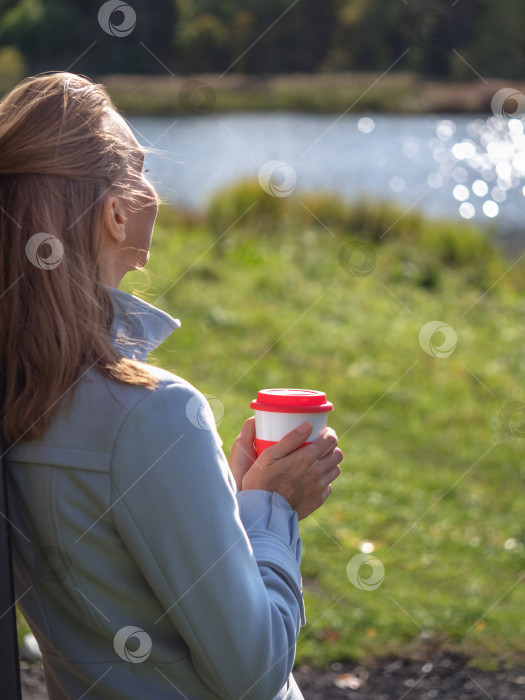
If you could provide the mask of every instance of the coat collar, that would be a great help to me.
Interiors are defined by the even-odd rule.
[[[112,300],[115,313],[111,331],[111,338],[114,345],[121,354],[129,358],[145,362],[147,361],[147,355],[160,345],[174,330],[180,327],[181,323],[178,319],[174,319],[167,313],[133,295],[116,288],[105,285]]]

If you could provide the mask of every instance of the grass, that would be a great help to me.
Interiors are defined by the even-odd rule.
[[[128,274],[121,286],[182,320],[182,326],[150,356],[150,361],[180,375],[222,403],[225,415],[219,426],[226,456],[245,419],[252,414],[249,404],[261,387],[290,386],[323,389],[336,408],[329,420],[338,433],[345,457],[332,494],[322,508],[300,523],[303,546],[302,569],[307,622],[299,637],[296,663],[322,666],[341,660],[359,660],[447,648],[465,652],[473,663],[488,669],[525,660],[525,620],[523,492],[525,463],[518,410],[510,422],[506,415],[525,399],[523,349],[525,342],[525,282],[522,264],[503,259],[490,243],[487,233],[467,224],[425,220],[418,212],[403,213],[392,204],[366,201],[350,204],[329,193],[297,193],[285,199],[271,198],[251,179],[216,195],[202,215],[161,207],[147,269]],[[367,541],[374,546],[373,554],[384,566],[384,580],[374,591],[357,588],[347,577],[347,565]],[[451,326],[457,335],[457,348],[446,358],[427,355],[418,341],[421,327],[435,319]],[[372,570],[365,563],[358,572],[365,583]],[[438,331],[432,339],[438,349],[443,338]]]
[[[387,74],[365,72],[265,75],[223,74],[167,75],[162,73],[153,75],[111,74],[90,77],[106,86],[118,110],[129,116],[136,115],[201,116],[232,111],[291,111],[313,113],[386,113],[409,114],[440,113],[490,113],[492,96],[500,89],[508,86],[508,81],[496,78],[480,81],[476,78],[463,82],[424,78],[410,72],[394,71]],[[6,56],[0,55],[0,98],[24,77],[24,65],[8,46]],[[515,91],[525,93],[525,83],[513,81]]]
[[[151,75],[116,74],[88,76],[107,87],[117,109],[127,115],[205,116],[211,112],[248,111],[291,111],[313,113],[386,113],[409,114],[440,113],[491,113],[491,99],[499,89],[509,87],[508,81],[496,78],[481,81],[475,77],[467,81],[440,80],[421,77],[414,73],[403,71],[394,71],[386,74],[367,72],[344,72],[309,74],[248,75],[232,72],[224,74],[167,75],[163,73]],[[0,98],[16,85],[26,74],[21,57],[8,46],[0,53]],[[512,82],[517,94],[525,92],[525,82]]]
[[[307,620],[299,639],[296,662],[322,666],[337,660],[358,660],[444,645],[467,652],[474,662],[487,668],[525,659],[525,609],[523,495],[525,475],[524,444],[519,435],[519,411],[512,423],[499,416],[511,402],[525,402],[523,375],[525,288],[523,265],[501,258],[484,233],[466,224],[428,221],[411,212],[381,237],[401,213],[392,205],[367,202],[352,206],[328,194],[295,193],[288,199],[276,199],[264,194],[252,180],[230,189],[213,200],[202,217],[164,208],[156,225],[149,267],[126,276],[122,288],[146,299],[182,320],[182,326],[149,359],[184,377],[225,406],[220,429],[226,455],[244,420],[252,414],[248,404],[260,387],[291,386],[323,389],[336,408],[329,420],[338,433],[345,459],[327,504],[299,524],[303,541],[302,569]],[[351,584],[345,570],[364,542],[370,542],[385,571],[383,583],[374,590],[362,590]],[[447,358],[425,354],[418,340],[421,326],[436,319],[453,327],[458,345]],[[369,275],[351,273],[363,262],[363,254],[376,263]],[[256,200],[250,212],[224,236],[224,231]],[[365,582],[372,570],[365,564],[359,571]],[[439,333],[433,339],[438,347],[443,338]]]
[[[350,110],[354,113],[379,112],[408,114],[441,112],[462,113],[490,112],[492,98],[496,91],[509,85],[504,80],[492,78],[482,83],[476,79],[464,82],[441,81],[422,78],[409,72],[393,72],[389,74],[349,73],[271,75],[253,76],[232,73],[221,76],[217,74],[186,75],[114,75],[98,76],[98,80],[106,85],[118,109],[129,115],[205,115],[211,112],[280,110],[319,113],[341,113]],[[515,90],[525,92],[525,84],[513,83]]]

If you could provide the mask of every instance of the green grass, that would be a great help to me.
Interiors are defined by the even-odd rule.
[[[193,75],[106,75],[98,78],[108,89],[118,109],[128,115],[137,114],[145,115],[206,114],[210,112],[283,110],[316,113],[341,113],[350,110],[354,113],[380,112],[401,114],[447,112],[462,113],[490,112],[490,98],[501,86],[501,81],[490,79],[486,86],[475,79],[465,82],[428,80],[409,72],[394,71],[388,75],[364,72],[267,75],[259,76],[230,73],[226,75],[213,74]],[[519,84],[513,84],[517,90],[525,89]],[[199,81],[204,90],[199,89],[195,81]]]
[[[491,97],[502,85],[502,80],[490,78],[482,83],[476,78],[461,82],[446,80],[427,79],[406,71],[394,71],[387,74],[364,72],[341,72],[310,74],[248,75],[231,72],[226,74],[166,75],[117,74],[92,76],[107,87],[117,109],[127,116],[136,115],[201,116],[232,111],[291,111],[313,113],[392,113],[403,114],[491,112]],[[10,46],[0,51],[0,97],[14,87],[26,74],[22,58]],[[525,92],[525,83],[513,81],[513,86],[517,92]]]
[[[217,80],[217,76],[202,76],[202,80],[213,87],[214,102],[213,111],[271,111],[280,110],[319,113],[343,112],[349,105],[359,102],[359,111],[386,112],[394,113],[431,111],[434,106],[420,99],[415,99],[417,79],[402,81],[392,85],[381,86],[372,94],[366,90],[377,76],[371,78],[366,74],[362,77],[355,76],[335,88],[321,81],[318,77],[308,76],[299,81],[274,78],[269,80],[246,79],[244,85],[231,84],[226,80]],[[178,80],[161,78],[150,79],[139,76],[108,76],[101,79],[109,88],[117,108],[129,114],[186,114],[187,109],[179,98],[185,91],[184,84],[192,78],[181,76]]]
[[[517,582],[524,573],[523,487],[525,479],[524,441],[500,425],[500,410],[512,401],[524,402],[525,286],[521,262],[509,271],[512,261],[502,259],[481,232],[466,224],[425,221],[418,213],[407,214],[381,238],[401,213],[392,205],[367,202],[352,206],[327,194],[294,193],[289,199],[272,199],[249,181],[216,198],[202,217],[161,208],[147,270],[127,275],[122,286],[181,319],[183,325],[150,357],[150,361],[180,375],[222,402],[225,416],[219,427],[226,455],[244,420],[251,415],[250,401],[262,387],[289,386],[323,389],[336,408],[328,422],[337,431],[345,457],[340,475],[326,504],[299,525],[304,546],[302,566],[307,622],[299,638],[296,662],[323,665],[338,660],[357,660],[443,645],[467,651],[475,663],[487,666],[513,663],[525,657],[525,585]],[[373,591],[361,590],[350,583],[345,569],[364,541],[373,543],[386,572],[383,583]],[[426,355],[418,341],[421,326],[435,319],[451,325],[457,334],[457,348],[446,359]],[[376,257],[376,266],[367,277],[348,273],[348,242],[360,239]],[[225,235],[224,231],[256,200],[250,212]]]
[[[475,77],[467,81],[427,79],[410,72],[396,70],[386,74],[367,72],[339,72],[308,74],[287,74],[249,75],[232,72],[225,74],[211,73],[191,75],[176,74],[111,74],[92,77],[106,86],[118,110],[127,115],[196,115],[201,116],[232,111],[292,111],[312,113],[392,113],[403,114],[491,112],[491,97],[506,83],[496,78],[490,77],[482,83]],[[14,87],[26,74],[23,58],[12,46],[0,50],[0,97]],[[513,81],[513,88],[518,92],[525,92],[525,83]]]

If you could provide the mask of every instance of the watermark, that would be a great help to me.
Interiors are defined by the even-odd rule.
[[[131,6],[121,0],[109,0],[100,7],[98,15],[98,22],[103,31],[112,36],[117,37],[125,37],[132,33],[136,25],[136,12]]]
[[[500,424],[504,432],[520,438],[525,437],[525,403],[517,401],[513,401],[506,404],[500,412],[499,416]]]
[[[150,635],[140,628],[133,626],[125,626],[119,630],[115,635],[113,643],[116,653],[125,661],[135,664],[145,662],[151,653],[152,645],[152,641]],[[131,638],[137,639],[139,643],[138,649],[130,650],[127,645]]]
[[[491,108],[493,113],[496,117],[500,117],[506,120],[515,119],[519,119],[525,115],[525,95],[513,88],[502,88],[495,93],[491,101]]]
[[[448,19],[445,14],[438,10],[433,8],[422,8],[415,12],[412,18],[411,23],[412,31],[416,39],[421,42],[431,44],[439,44],[446,40],[448,36],[450,28],[450,24]]]
[[[431,321],[422,327],[419,334],[419,342],[422,349],[431,356],[438,358],[445,358],[451,355],[455,350],[457,343],[457,335],[454,329],[450,326],[440,321]]]
[[[213,422],[217,426],[222,422],[224,415],[224,406],[218,398],[212,395],[207,394],[203,394],[207,401],[205,404],[198,395],[192,397],[188,402],[186,406],[186,414],[188,419],[196,428],[208,430]]]
[[[376,253],[373,247],[367,243],[357,240],[353,240],[344,244],[340,250],[338,256],[339,263],[343,270],[349,274],[358,277],[364,277],[370,275],[376,267],[377,257]]]
[[[216,103],[216,92],[211,86],[201,80],[193,79],[185,82],[181,87],[178,94],[179,103],[181,107],[188,115],[200,117],[206,116],[212,112]]]
[[[369,591],[377,589],[383,582],[385,574],[385,569],[383,564],[378,558],[366,553],[362,553],[356,555],[350,559],[346,567],[346,573],[349,580],[356,588],[363,590]],[[363,571],[362,567],[369,567],[369,571]]]
[[[295,171],[291,165],[281,161],[273,160],[267,162],[260,168],[258,176],[259,184],[266,193],[277,198],[282,198],[290,196],[293,192],[295,188],[297,180],[297,176]]]
[[[36,267],[47,270],[54,269],[59,266],[63,259],[64,255],[64,247],[61,241],[56,237],[48,233],[43,232],[39,232],[30,237],[26,244],[25,251],[27,257],[32,264]]]
[[[72,569],[72,563],[68,554],[63,550],[55,546],[50,545],[40,548],[36,553],[33,560],[33,567],[38,576],[42,579],[50,582],[57,583],[65,579],[70,573]]]

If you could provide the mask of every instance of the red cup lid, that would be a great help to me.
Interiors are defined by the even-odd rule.
[[[333,404],[326,400],[326,395],[324,392],[305,389],[281,388],[273,388],[259,391],[256,400],[251,401],[250,406],[256,410],[265,411],[291,413],[310,413],[325,412],[333,410]]]

